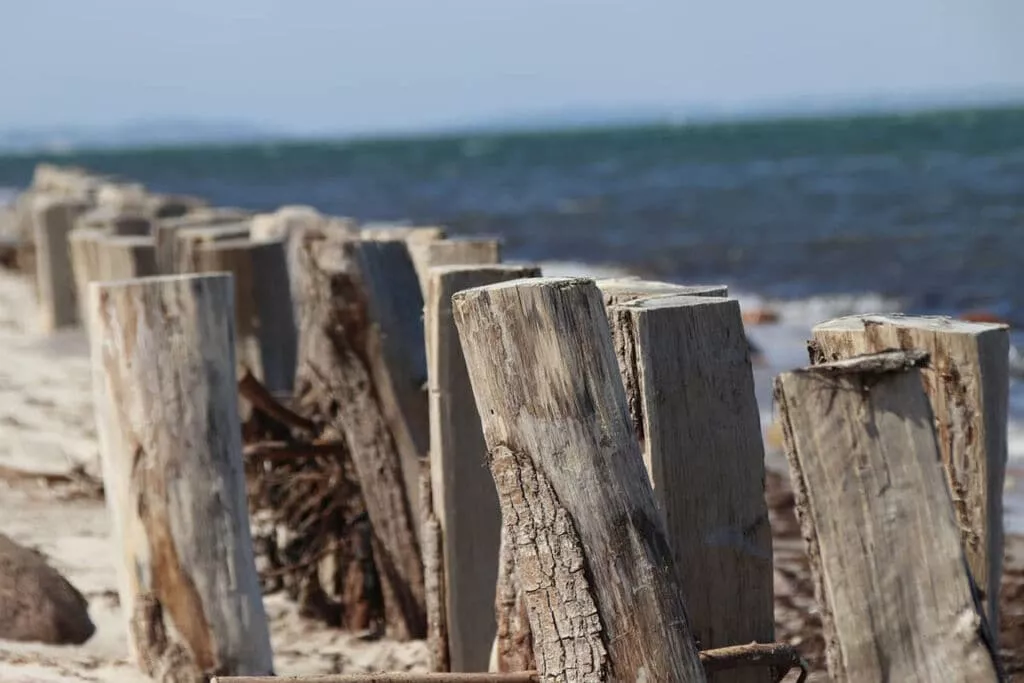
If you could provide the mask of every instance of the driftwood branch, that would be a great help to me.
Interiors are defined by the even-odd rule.
[[[808,675],[808,666],[792,646],[778,643],[761,644],[753,643],[702,651],[698,654],[707,674],[741,668],[768,667],[776,672],[776,681],[782,681],[791,670],[798,668],[802,671],[796,683],[805,683]],[[431,673],[427,674],[389,673],[283,677],[273,679],[285,683],[539,683],[540,679],[536,670],[510,673]],[[212,683],[263,683],[269,679],[258,677],[216,677]]]
[[[313,422],[282,405],[248,368],[244,368],[238,383],[239,394],[256,408],[268,416],[286,426],[313,433],[317,430]]]
[[[290,444],[282,442],[264,442],[246,445],[243,450],[243,454],[246,459],[255,458],[272,461],[286,460],[324,455],[335,455],[345,452],[345,442],[333,441],[326,442],[303,444]]]

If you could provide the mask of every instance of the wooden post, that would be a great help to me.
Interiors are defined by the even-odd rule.
[[[251,217],[249,213],[240,209],[224,208],[207,208],[194,211],[179,217],[157,220],[153,227],[153,235],[156,241],[158,271],[163,274],[173,274],[177,260],[177,246],[175,236],[177,231],[189,228],[236,224],[247,220]]]
[[[866,683],[885,681],[971,683],[998,680],[994,649],[980,605],[975,602],[949,495],[941,472],[931,410],[915,366],[923,356],[899,351],[828,363],[779,376],[775,388],[799,517],[806,542],[824,629],[827,662],[832,681]]]
[[[88,320],[87,313],[88,307],[88,288],[90,283],[100,279],[100,268],[99,241],[104,238],[104,233],[100,229],[79,227],[73,230],[68,237],[72,272],[75,283],[75,290],[82,295],[78,297],[79,319],[84,322]]]
[[[396,226],[378,227],[366,226],[360,232],[362,238],[369,240],[387,241],[396,240],[405,242],[418,279],[421,284],[421,295],[425,296],[426,290],[423,284],[429,281],[429,271],[432,265],[429,255],[430,244],[445,239],[446,233],[444,228],[432,226]]]
[[[624,376],[633,419],[659,507],[666,520],[668,539],[680,569],[682,594],[688,609],[691,627],[702,648],[717,648],[753,642],[769,643],[774,640],[772,537],[764,495],[764,449],[751,365],[738,302],[733,299],[697,296],[657,296],[610,307],[615,340],[626,340],[618,350],[620,361],[632,364]],[[733,683],[773,680],[768,669],[739,669],[712,675],[709,680]]]
[[[171,249],[173,253],[171,260],[176,273],[180,274],[198,272],[199,262],[198,253],[205,245],[220,241],[248,239],[250,232],[250,225],[248,221],[212,226],[181,228],[174,233]]]
[[[465,289],[514,279],[540,276],[539,268],[526,266],[445,266],[431,268],[425,312],[425,326],[428,332],[427,344],[430,421],[430,463],[435,514],[439,521],[443,543],[443,560],[450,670],[457,672],[485,671],[496,632],[494,601],[501,527],[501,514],[493,480],[487,467],[486,447],[452,312],[451,301],[454,294]]]
[[[153,237],[135,236],[105,236],[93,242],[98,252],[98,280],[106,281],[147,277],[157,275],[155,245]]]
[[[273,392],[289,393],[293,390],[296,361],[297,335],[284,245],[284,241],[253,242],[246,239],[202,243],[196,255],[199,272],[229,272],[234,275],[235,289],[236,341],[238,361],[248,367],[261,382]]]
[[[678,584],[676,565],[631,426],[600,292],[591,280],[568,278],[536,278],[467,290],[454,295],[453,306],[505,520],[511,525],[517,572],[524,586],[541,679],[570,682],[600,680],[705,681]]]
[[[248,521],[234,362],[232,283],[229,275],[161,277],[91,285],[90,304],[95,403],[107,501],[121,554],[119,584],[122,610],[129,621],[129,640],[136,662],[146,674],[158,680],[196,680],[209,675],[271,675],[272,656]]]
[[[1007,436],[1009,334],[1006,326],[963,322],[942,318],[890,316],[857,316],[830,321],[814,327],[812,344],[819,360],[832,360],[891,349],[919,349],[931,354],[931,364],[920,371],[934,416],[941,457],[951,492],[967,560],[994,633],[998,633],[999,599],[1004,551],[1003,496],[1008,447]]]
[[[497,264],[501,262],[501,242],[496,239],[442,239],[424,243],[421,247],[417,245],[424,252],[420,257],[423,262],[417,272],[424,298],[428,297],[432,270],[440,266]],[[410,247],[411,254],[414,247]]]
[[[77,218],[88,208],[88,204],[80,200],[53,197],[44,195],[36,198],[32,207],[37,283],[41,312],[41,329],[45,332],[52,332],[60,328],[72,326],[78,322],[78,298],[71,264],[69,236]]]
[[[300,264],[302,315],[300,322],[299,367],[296,383],[298,395],[322,414],[338,432],[344,435],[357,471],[374,534],[374,556],[380,575],[386,616],[390,630],[398,638],[423,637],[426,625],[424,577],[418,539],[421,530],[417,522],[419,468],[429,444],[426,398],[423,388],[426,368],[415,369],[417,344],[419,363],[423,366],[422,302],[416,277],[403,241],[378,243],[351,239],[313,239],[312,235],[302,241]]]

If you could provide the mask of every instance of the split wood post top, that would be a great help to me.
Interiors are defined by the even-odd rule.
[[[535,278],[462,291],[453,297],[453,307],[505,520],[511,525],[517,571],[524,588],[534,639],[537,664],[542,680],[705,681],[705,676],[689,626],[666,533],[629,419],[601,294],[592,280],[576,278]]]
[[[934,317],[856,316],[826,322],[814,327],[812,343],[817,362],[892,349],[918,349],[928,353],[932,361],[920,373],[935,419],[941,458],[944,465],[969,566],[982,597],[993,632],[998,632],[999,589],[1002,571],[1004,539],[1002,506],[1007,455],[1007,419],[1009,380],[1009,332],[1004,325],[974,323]]]
[[[631,405],[639,406],[639,433],[659,509],[664,513],[670,545],[675,555],[691,627],[702,648],[717,648],[753,642],[774,642],[772,537],[764,495],[764,450],[751,366],[739,304],[735,299],[686,295],[645,298],[611,307],[609,316],[616,333],[630,348],[617,351],[634,365],[625,375],[635,380],[627,389]],[[709,680],[729,683],[773,681],[769,668],[725,671],[709,676]]]
[[[233,343],[232,284],[230,275],[160,277],[90,285],[91,339],[95,405],[107,503],[113,518],[113,531],[119,551],[119,593],[135,661],[146,674],[158,680],[186,680],[185,675],[269,675],[272,671],[271,649],[250,532],[243,467]]]
[[[230,272],[234,276],[235,288],[236,340],[238,362],[247,366],[267,388],[276,393],[290,393],[293,388],[296,363],[297,335],[284,241],[255,242],[245,238],[201,243],[195,256],[198,272]]]
[[[427,330],[430,424],[430,464],[435,512],[442,531],[446,605],[451,670],[457,672],[485,671],[496,632],[494,602],[501,528],[501,514],[493,479],[487,466],[487,450],[452,312],[451,296],[462,290],[509,280],[539,276],[539,269],[531,266],[474,265],[431,267],[425,314],[425,326]]]
[[[31,209],[33,236],[35,247],[36,272],[41,318],[41,329],[48,333],[61,328],[73,326],[79,322],[78,294],[71,262],[69,237],[79,216],[89,209],[90,204],[80,199],[40,195],[33,199]]]
[[[932,415],[916,366],[924,354],[898,351],[837,361],[779,375],[774,386],[796,498],[796,508],[806,542],[824,629],[827,662],[832,681],[858,683],[881,681],[972,683],[998,680],[986,623],[975,600],[950,497],[940,468]]]
[[[425,631],[425,593],[418,535],[419,472],[429,444],[424,341],[422,329],[422,298],[407,250],[401,241],[379,243],[356,239],[301,239],[299,270],[301,310],[297,387],[346,439],[358,475],[374,532],[376,565],[387,570],[381,572],[381,587],[389,629],[398,638],[421,637]],[[422,375],[412,369],[418,354]]]

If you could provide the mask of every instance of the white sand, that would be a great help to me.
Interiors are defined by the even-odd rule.
[[[30,480],[12,480],[9,475],[0,478],[0,530],[17,542],[41,551],[60,572],[86,596],[97,632],[86,644],[72,648],[0,641],[0,680],[6,683],[74,681],[146,681],[127,660],[126,632],[116,592],[115,548],[104,503],[98,499],[74,495],[74,487],[52,487]],[[31,288],[24,280],[0,271],[0,468],[51,473],[69,473],[77,464],[94,473],[98,455],[91,401],[91,376],[86,339],[80,329],[45,337],[34,334],[36,307]],[[297,616],[295,607],[280,596],[270,596],[265,603],[271,626],[276,672],[281,675],[424,670],[428,652],[423,642],[363,641],[356,635],[331,630]]]

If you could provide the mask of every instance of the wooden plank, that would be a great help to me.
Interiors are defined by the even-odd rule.
[[[83,228],[79,227],[73,230],[68,236],[69,249],[72,272],[76,291],[84,294],[78,298],[79,320],[87,322],[88,299],[87,295],[89,284],[100,279],[100,268],[99,241],[103,239],[106,234],[99,228]]]
[[[967,683],[999,680],[986,624],[972,594],[971,583],[950,499],[938,462],[939,454],[929,406],[916,365],[922,357],[894,351],[880,356],[856,357],[779,375],[775,388],[798,513],[811,562],[827,648],[826,657],[832,681],[866,683],[886,681]]]
[[[230,272],[235,278],[236,352],[238,363],[245,365],[271,392],[290,393],[293,389],[297,355],[297,336],[284,241],[252,242],[248,238],[200,243],[196,256],[198,272]]]
[[[630,406],[639,405],[638,423],[644,458],[680,572],[681,586],[694,634],[703,649],[755,642],[770,643],[774,638],[772,539],[764,493],[764,451],[752,370],[738,301],[724,297],[670,296],[643,298],[609,309],[616,339],[628,339],[631,370],[625,374]],[[712,675],[709,680],[733,683],[773,681],[768,669],[740,669]]]
[[[78,295],[71,262],[69,237],[77,218],[90,207],[82,200],[41,195],[34,198],[31,209],[36,265],[37,290],[40,304],[40,328],[45,334],[61,328],[73,326],[79,322]]]
[[[453,673],[416,674],[412,673],[384,673],[339,675],[278,677],[274,678],[275,683],[541,683],[537,673],[532,671],[516,674]],[[265,679],[250,677],[229,677],[222,676],[213,678],[211,683],[267,683]]]
[[[355,465],[374,532],[374,556],[380,575],[386,616],[390,631],[398,638],[423,637],[426,628],[424,579],[420,552],[417,514],[418,488],[412,496],[407,489],[410,461],[416,468],[427,453],[428,433],[418,434],[420,418],[425,431],[427,425],[425,392],[410,380],[409,356],[397,350],[409,341],[400,337],[411,329],[413,335],[423,307],[416,279],[403,242],[392,242],[394,248],[374,249],[362,240],[316,239],[311,234],[300,242],[302,316],[300,320],[299,369],[296,383],[298,397],[346,438]],[[416,395],[422,403],[422,418],[412,415],[407,423],[404,409],[417,404],[414,398],[399,400],[399,393]],[[413,322],[396,320],[409,315],[415,316]],[[423,334],[420,327],[419,343],[422,350]],[[415,470],[411,484],[418,484]]]
[[[530,266],[444,266],[431,268],[425,312],[425,325],[427,330],[429,406],[430,416],[430,464],[434,505],[443,540],[447,631],[448,629],[450,670],[457,672],[483,671],[487,668],[496,631],[494,603],[501,527],[501,514],[493,479],[487,466],[487,450],[452,312],[451,296],[462,290],[509,280],[540,276],[539,268]]]
[[[97,425],[103,461],[104,485],[120,555],[119,584],[121,610],[128,622],[130,646],[136,663],[148,676],[161,680],[200,680],[208,674],[269,675],[273,670],[269,635],[250,536],[237,401],[233,339],[232,286],[230,275],[161,277],[91,285],[92,356]]]
[[[951,491],[968,563],[994,632],[998,632],[998,606],[1004,550],[1003,495],[1007,454],[1007,436],[1009,332],[1004,325],[972,323],[942,318],[891,316],[858,316],[826,322],[813,328],[813,342],[819,359],[838,359],[890,349],[919,349],[931,354],[931,364],[920,371],[935,419],[941,457]]]
[[[678,586],[677,568],[631,426],[601,295],[592,280],[572,278],[534,278],[462,291],[453,298],[453,307],[505,520],[512,524],[516,569],[524,588],[534,638],[537,663],[542,680],[585,681],[600,680],[701,681],[705,679]]]

